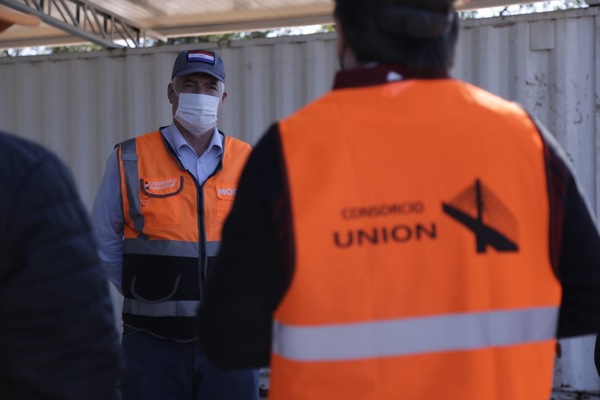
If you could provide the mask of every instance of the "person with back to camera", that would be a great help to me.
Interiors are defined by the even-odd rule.
[[[519,106],[450,76],[460,19],[449,0],[335,0],[340,68],[332,91],[270,127],[255,148],[242,175],[233,209],[224,227],[221,252],[198,315],[200,337],[209,359],[222,368],[245,368],[271,365],[270,400],[294,399],[547,400],[551,396],[556,338],[595,333],[600,329],[600,236],[574,175],[561,150],[547,130]]]
[[[207,361],[198,343],[194,317],[203,295],[220,243],[221,226],[233,202],[240,173],[251,150],[247,143],[225,135],[216,128],[218,114],[226,98],[224,63],[216,52],[199,49],[180,52],[176,58],[166,96],[172,105],[173,123],[156,131],[119,143],[109,157],[105,173],[95,201],[92,218],[100,246],[100,255],[110,279],[124,296],[122,316],[124,328],[122,343],[127,368],[121,384],[124,400],[253,400],[258,398],[258,370],[224,371],[213,366]]]
[[[122,360],[111,299],[107,283],[100,265],[88,215],[80,199],[71,172],[55,154],[37,143],[0,131],[0,400],[45,400],[49,399],[72,400],[116,400],[120,398],[117,385],[122,368]],[[0,33],[13,25],[34,26],[41,22],[35,17],[0,7]]]

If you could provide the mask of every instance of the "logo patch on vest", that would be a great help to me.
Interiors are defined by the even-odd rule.
[[[464,226],[475,234],[477,253],[485,253],[489,245],[499,252],[517,252],[519,248],[516,241],[518,223],[515,217],[493,192],[484,185],[477,179],[474,184],[456,195],[449,203],[442,202],[443,212]]]
[[[140,180],[140,189],[146,196],[155,197],[162,197],[177,195],[183,188],[184,181],[183,177],[146,177]]]
[[[149,180],[145,182],[146,190],[159,191],[172,188],[177,187],[179,182],[179,179],[175,178],[171,179],[169,179],[158,181],[151,181]]]
[[[435,222],[424,221],[425,203],[420,200],[414,201],[397,201],[399,202],[346,207],[341,210],[340,216],[345,222],[363,220],[362,226],[333,231],[333,243],[337,248],[344,249],[365,246],[374,246],[398,244],[436,240],[438,236],[437,226]],[[416,217],[418,222],[411,218],[411,222],[399,222],[398,217]],[[378,223],[370,222],[375,220],[383,221]]]
[[[217,183],[216,188],[216,193],[218,198],[224,200],[233,200],[235,197],[237,189],[237,186],[233,184],[222,184]]]

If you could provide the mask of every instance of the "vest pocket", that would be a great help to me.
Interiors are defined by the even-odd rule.
[[[177,225],[181,223],[181,202],[179,194],[182,192],[184,185],[184,179],[181,175],[174,177],[162,177],[158,178],[148,177],[140,179],[141,208],[144,218],[146,226],[154,226]]]
[[[178,290],[181,279],[181,274],[178,274],[174,279],[156,278],[150,278],[134,274],[132,280],[130,289],[132,297],[145,302],[156,303],[166,301],[174,297]]]
[[[155,302],[179,300],[200,300],[200,273],[197,257],[186,257],[132,253],[124,253],[122,277],[123,287],[123,294],[125,298],[135,299],[146,302]]]
[[[226,218],[228,215],[232,207],[237,189],[237,185],[228,183],[216,183],[217,208],[217,217],[222,218]]]

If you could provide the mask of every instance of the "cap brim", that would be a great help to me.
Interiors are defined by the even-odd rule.
[[[38,17],[19,12],[2,6],[0,6],[0,28],[4,27],[5,29],[13,25],[32,26],[36,26],[40,25],[41,21]]]
[[[173,76],[178,77],[182,77],[196,73],[201,73],[209,75],[222,82],[224,82],[224,79],[211,71],[199,68],[189,68],[191,69],[183,70]]]

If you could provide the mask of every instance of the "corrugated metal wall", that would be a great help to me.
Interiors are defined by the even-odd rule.
[[[170,80],[172,64],[178,51],[187,47],[165,47],[161,48],[38,57],[0,58],[0,128],[41,142],[56,151],[73,169],[85,204],[91,207],[106,157],[117,142],[171,123],[171,109],[167,99],[167,85]],[[301,37],[233,42],[230,47],[216,48],[226,63],[228,97],[218,126],[227,133],[254,143],[271,122],[290,113],[329,89],[336,64],[334,34]]]
[[[178,51],[186,47],[164,47],[84,54],[0,59],[0,128],[32,139],[54,149],[72,168],[85,204],[90,208],[103,171],[106,157],[117,142],[170,123],[171,111],[166,95],[172,63]],[[600,9],[590,8],[558,12],[466,21],[462,25],[454,76],[479,85],[497,94],[520,103],[552,130],[571,158],[593,208],[598,214],[598,141],[595,133],[600,123],[600,80],[598,75],[600,51]],[[230,134],[254,143],[270,124],[330,89],[337,62],[335,55],[335,34],[320,34],[311,36],[241,41],[213,48],[220,52],[226,64],[228,97],[219,127]],[[555,377],[556,386],[576,390],[599,390],[600,386],[592,361],[593,339],[587,338],[561,341],[562,355],[558,360]]]
[[[598,10],[591,8],[564,12],[525,15],[503,19],[475,20],[463,24],[454,75],[485,88],[504,97],[518,102],[538,118],[553,132],[572,159],[591,202],[598,213],[597,195],[598,189],[596,173],[597,167],[595,130],[600,119],[599,106],[600,82],[598,72],[600,37]]]

